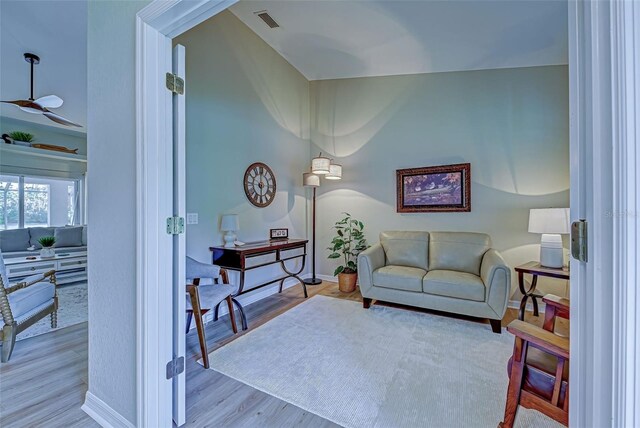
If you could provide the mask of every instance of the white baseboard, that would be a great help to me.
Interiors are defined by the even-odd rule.
[[[279,283],[274,283],[273,285],[267,286],[252,293],[248,293],[237,298],[237,299],[244,307],[270,296],[278,293],[279,287]],[[283,285],[283,290],[301,284],[294,278],[287,278]],[[203,316],[203,321],[206,323],[212,321],[214,313],[210,311]],[[228,314],[228,310],[226,304],[220,305],[219,316],[221,316]],[[310,274],[300,275],[300,278],[305,279],[310,277]],[[195,323],[192,323],[191,329],[195,328]]]
[[[134,425],[100,399],[90,392],[86,391],[85,401],[81,408],[87,414],[100,425],[105,428],[134,428]]]

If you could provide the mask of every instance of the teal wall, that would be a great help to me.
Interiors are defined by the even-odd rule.
[[[323,180],[318,201],[319,217],[318,232],[319,248],[326,247],[331,238],[331,226],[344,210],[365,222],[367,238],[376,243],[379,232],[385,230],[456,230],[486,232],[492,236],[495,247],[500,250],[511,265],[538,258],[539,235],[527,233],[529,209],[541,207],[569,207],[569,128],[568,75],[567,66],[539,67],[316,81],[310,82],[312,142],[311,156],[321,150],[332,155],[344,167],[343,180],[335,182]],[[396,214],[396,169],[471,162],[472,191],[472,211],[468,213],[436,213]],[[323,254],[319,257],[321,273],[329,275],[334,271],[334,263]]]
[[[291,237],[306,237],[306,209],[307,201],[301,179],[309,161],[309,81],[231,13],[225,11],[175,39],[173,44],[183,44],[186,50],[186,114],[187,212],[199,213],[199,225],[187,225],[187,254],[202,261],[210,260],[209,246],[223,244],[219,227],[221,214],[235,213],[239,215],[240,230],[236,233],[240,241],[249,242],[268,239],[270,228],[287,227]],[[274,200],[267,208],[258,208],[249,203],[243,189],[244,171],[254,162],[264,162],[274,171],[277,183],[277,192]],[[280,277],[282,272],[278,269],[248,273],[247,285]]]

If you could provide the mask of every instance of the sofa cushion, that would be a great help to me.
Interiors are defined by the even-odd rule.
[[[485,252],[491,248],[491,239],[488,234],[465,232],[430,232],[429,255],[429,270],[450,270],[479,275],[482,258]]]
[[[30,246],[29,241],[29,233],[28,229],[16,229],[0,231],[0,249],[4,252],[18,251],[25,250]]]
[[[58,247],[69,247],[82,246],[82,226],[75,227],[60,227],[55,229],[55,237],[56,241],[55,246]]]
[[[19,290],[9,294],[8,298],[13,317],[17,318],[37,307],[52,300],[55,293],[55,286],[47,280],[44,281]],[[41,278],[43,275],[38,275],[33,277],[27,278],[23,281],[30,281],[30,279]]]
[[[42,247],[38,241],[41,238],[47,236],[55,236],[55,227],[33,227],[28,229],[30,236],[30,244],[37,249],[41,249]]]
[[[403,266],[388,265],[376,270],[373,274],[373,286],[417,292],[422,292],[422,281],[426,273],[425,269]]]
[[[425,293],[468,300],[481,301],[485,301],[485,285],[479,276],[464,272],[448,270],[433,270],[428,272],[423,281],[423,290]]]
[[[386,259],[386,264],[391,265],[412,267],[427,270],[428,266],[429,233],[420,231],[388,231],[380,233],[380,241],[385,253]]]

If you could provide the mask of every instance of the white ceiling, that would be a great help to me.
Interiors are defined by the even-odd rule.
[[[568,64],[567,1],[520,0],[378,1],[311,1],[307,0],[271,1],[244,0],[231,7],[231,11],[310,80],[500,68],[563,64]],[[254,12],[265,10],[280,24],[280,28],[270,29]]]
[[[4,100],[27,99],[29,95],[29,64],[23,59],[23,53],[30,52],[40,56],[41,62],[35,66],[35,79],[34,94],[35,98],[46,95],[53,94],[60,96],[64,101],[63,106],[53,111],[70,120],[83,125],[83,128],[70,128],[59,125],[40,115],[26,113],[11,105],[0,104],[0,115],[47,125],[86,132],[87,88],[87,3],[83,1],[14,1],[1,0],[0,8],[0,98]]]

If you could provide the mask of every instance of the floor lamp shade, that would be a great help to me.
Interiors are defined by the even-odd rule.
[[[313,174],[323,175],[330,174],[330,169],[331,161],[328,157],[324,157],[320,154],[319,156],[312,159],[312,167],[311,169]]]
[[[563,247],[561,234],[568,234],[570,231],[569,208],[550,208],[546,209],[530,209],[528,232],[542,234],[541,238],[540,257],[540,265],[553,268],[562,268],[564,260],[563,253]]]
[[[331,163],[329,167],[330,172],[328,173],[330,174],[325,175],[325,178],[329,180],[340,180],[342,177],[342,166],[338,164]]]
[[[303,176],[303,186],[308,187],[319,187],[320,185],[320,178],[319,176],[312,173],[304,173]]]
[[[237,214],[229,214],[227,215],[223,215],[221,219],[221,225],[220,229],[226,232],[224,236],[224,246],[228,248],[235,246],[236,236],[235,232],[239,229],[239,219]]]

